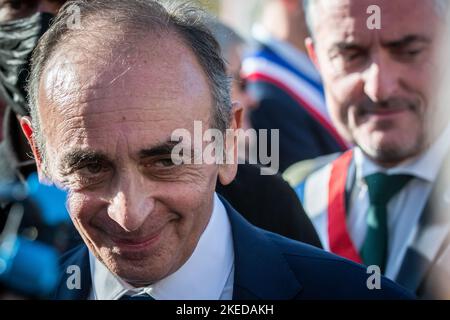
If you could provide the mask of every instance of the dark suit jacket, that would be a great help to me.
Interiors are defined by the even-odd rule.
[[[259,166],[247,164],[239,164],[236,178],[231,184],[224,186],[218,183],[216,191],[226,199],[246,219],[251,223],[256,226],[292,239],[306,243],[317,247],[322,248],[320,240],[309,218],[306,214],[294,190],[279,175],[261,175]]]
[[[366,285],[368,276],[365,269],[361,266],[305,244],[300,243],[260,229],[251,225],[244,219],[222,198],[231,223],[235,255],[235,266],[233,299],[238,300],[247,299],[251,300],[262,299],[266,300],[273,299],[277,300],[300,299],[407,299],[412,297],[408,292],[387,279],[382,278],[380,290],[369,290]],[[68,252],[63,258],[61,268],[61,281],[55,293],[55,299],[86,299],[91,289],[91,280],[88,250],[86,246],[82,245]],[[81,270],[81,289],[68,290],[66,284],[69,275],[65,273],[69,265],[78,265]]]
[[[302,160],[311,159],[319,156],[333,153],[343,151],[343,149],[325,129],[301,106],[287,93],[280,88],[270,83],[259,80],[249,83],[248,88],[253,98],[257,101],[257,105],[250,114],[250,120],[254,129],[279,129],[280,172],[284,172],[290,165]],[[270,142],[266,150],[271,150]],[[269,132],[269,143],[271,136]]]

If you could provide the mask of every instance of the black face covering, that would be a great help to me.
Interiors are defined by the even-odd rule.
[[[25,86],[29,71],[31,54],[39,39],[48,28],[50,23],[50,20],[53,16],[47,13],[38,13],[30,17],[0,24],[0,99],[4,99],[9,107],[10,105],[15,113],[23,116],[28,114]]]

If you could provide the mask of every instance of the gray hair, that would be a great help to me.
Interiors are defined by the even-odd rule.
[[[160,31],[174,32],[194,53],[209,80],[214,106],[212,126],[223,131],[229,127],[232,113],[232,107],[230,93],[230,80],[226,72],[226,67],[221,55],[219,45],[205,24],[207,16],[205,12],[187,2],[180,4],[175,2],[162,4],[161,2],[153,0],[77,0],[66,3],[55,18],[51,27],[40,40],[33,54],[28,89],[28,96],[30,112],[36,145],[44,158],[45,150],[44,140],[42,136],[38,104],[39,84],[44,71],[57,50],[76,36],[86,35],[89,39],[89,35],[95,32],[95,24],[90,30],[88,26],[98,20],[105,21],[125,33],[127,37],[140,37]],[[73,18],[74,8],[78,9],[83,23],[80,29],[70,27],[68,21]],[[100,37],[109,37],[107,33],[102,33]],[[117,38],[117,42],[124,40]]]
[[[314,15],[313,10],[314,12],[315,7],[320,0],[303,0],[304,13],[307,27],[310,34],[313,38],[314,32]],[[446,18],[448,17],[449,4],[449,0],[433,0],[436,8],[437,14]]]

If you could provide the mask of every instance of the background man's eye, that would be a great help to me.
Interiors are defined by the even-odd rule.
[[[416,50],[409,50],[407,51],[407,55],[412,56],[414,56],[420,53],[422,50],[418,49]]]
[[[350,51],[352,52],[348,52],[344,54],[343,53],[344,60],[350,62],[358,58],[362,57],[362,52],[358,51]]]

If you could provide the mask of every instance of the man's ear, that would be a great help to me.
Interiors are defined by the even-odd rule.
[[[296,11],[300,5],[300,1],[296,0],[282,0],[283,5],[290,11]]]
[[[39,177],[40,182],[41,181],[45,181],[44,176],[42,169],[42,158],[39,149],[38,149],[33,136],[33,130],[31,120],[31,118],[27,116],[24,116],[20,118],[20,125],[25,136],[30,146],[33,153],[33,155],[35,159]]]
[[[238,102],[234,102],[232,106],[232,119],[229,130],[227,130],[225,138],[225,158],[224,163],[220,165],[218,177],[221,184],[223,185],[227,185],[233,181],[235,177],[237,172],[238,160],[238,145],[237,130],[242,129],[243,113],[243,108]]]
[[[310,37],[307,37],[305,40],[305,46],[307,50],[308,56],[315,66],[317,70],[321,70],[320,69],[318,61],[318,58],[316,53],[314,40]]]

